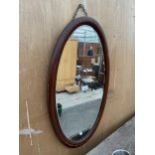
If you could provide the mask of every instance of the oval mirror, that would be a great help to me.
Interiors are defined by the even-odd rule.
[[[50,114],[53,126],[56,133],[59,138],[62,142],[68,146],[72,147],[76,147],[82,145],[88,140],[95,130],[98,124],[102,114],[104,107],[106,99],[108,87],[109,73],[109,64],[107,47],[103,33],[98,23],[94,19],[87,17],[82,17],[72,21],[65,29],[61,35],[56,45],[52,58],[52,62],[50,68],[50,86],[49,84],[50,92]]]

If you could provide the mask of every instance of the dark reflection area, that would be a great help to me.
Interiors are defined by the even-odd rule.
[[[86,129],[88,130],[83,131],[72,137],[71,136],[71,140],[76,141],[80,140],[87,135],[87,134],[90,130],[91,129]]]

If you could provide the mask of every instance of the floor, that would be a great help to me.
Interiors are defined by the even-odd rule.
[[[107,138],[97,146],[85,155],[112,155],[112,152],[116,150],[117,149],[124,149],[130,152],[131,155],[135,155],[135,119],[134,117],[126,123],[113,133]]]
[[[87,102],[88,103],[95,100],[100,99],[101,99],[103,94],[103,90],[104,89],[100,88],[95,90],[90,90],[86,92],[83,92],[81,91],[77,93],[72,94],[66,93],[68,92],[58,93],[56,95],[56,103],[60,103],[62,104],[64,109],[67,108],[68,108],[78,105],[82,104]]]
[[[88,103],[89,102],[87,102],[83,104],[68,108],[63,110],[62,112],[62,116],[60,117],[59,118],[60,123],[63,130],[63,131],[67,137],[71,137],[84,131],[90,129],[93,125],[97,117],[98,112],[101,104],[101,99],[97,99],[97,100],[92,101]]]

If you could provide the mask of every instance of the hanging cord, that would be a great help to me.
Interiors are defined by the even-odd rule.
[[[82,3],[79,4],[73,16],[73,19],[75,19],[77,15],[79,10],[81,9],[84,15],[87,16],[88,16],[88,14],[86,8],[86,1],[84,1],[82,5]]]
[[[83,4],[84,8],[85,8],[86,12],[88,12],[87,7],[87,0],[82,0],[80,4]],[[87,14],[88,14],[89,13],[87,13]]]

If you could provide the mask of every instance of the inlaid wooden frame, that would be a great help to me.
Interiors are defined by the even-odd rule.
[[[55,132],[60,141],[67,146],[72,147],[78,147],[84,144],[88,141],[95,131],[98,125],[103,113],[106,102],[108,90],[109,82],[109,71],[110,67],[109,66],[109,62],[108,49],[104,33],[103,32],[101,27],[97,21],[92,18],[85,16],[84,17],[80,17],[73,20],[68,24],[60,35],[53,51],[50,64],[49,73],[49,99],[49,105],[48,103],[49,110],[49,114],[52,125]],[[63,49],[68,39],[72,33],[75,29],[83,25],[87,25],[92,27],[97,33],[100,39],[102,45],[105,65],[105,77],[104,92],[103,94],[99,112],[95,122],[93,126],[86,136],[81,139],[77,141],[73,141],[67,138],[63,132],[63,131],[59,122],[59,119],[57,115],[56,102],[56,80],[58,69],[59,64]]]

